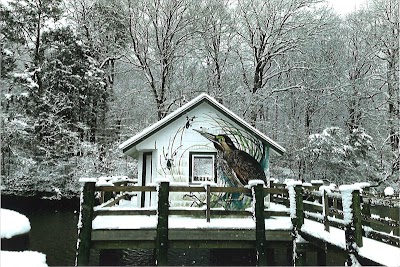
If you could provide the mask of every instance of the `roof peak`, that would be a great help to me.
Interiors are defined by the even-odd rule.
[[[284,148],[271,139],[254,127],[252,126],[243,119],[227,108],[205,92],[202,92],[196,97],[171,113],[162,119],[153,124],[142,131],[121,144],[119,148],[123,150],[124,153],[133,148],[137,144],[145,139],[149,137],[154,133],[163,128],[169,123],[180,117],[180,116],[201,104],[205,99],[210,103],[212,107],[219,111],[246,130],[250,132],[262,140],[270,146],[273,150],[279,154],[283,154],[286,150]]]

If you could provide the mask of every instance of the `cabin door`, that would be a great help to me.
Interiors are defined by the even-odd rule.
[[[149,183],[153,183],[152,166],[152,152],[144,152],[143,154],[142,185],[148,185]],[[155,197],[154,193],[148,192],[146,192],[141,194],[141,207],[149,207],[155,200],[151,199]]]

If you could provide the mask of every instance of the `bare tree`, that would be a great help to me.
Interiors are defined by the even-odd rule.
[[[346,20],[341,28],[343,36],[343,54],[342,75],[340,81],[340,85],[336,93],[339,100],[347,107],[348,115],[346,125],[350,133],[362,126],[362,120],[368,116],[368,106],[372,105],[376,97],[380,96],[380,92],[373,87],[368,85],[372,77],[375,67],[374,56],[374,49],[370,46],[369,42],[371,35],[365,22],[366,11],[363,10],[353,13],[347,16]]]
[[[229,79],[228,66],[227,66],[232,58],[233,50],[233,40],[235,36],[232,25],[234,23],[231,18],[231,14],[229,8],[229,0],[224,1],[212,0],[208,0],[206,1],[202,1],[202,7],[201,12],[199,12],[197,21],[199,25],[198,30],[201,45],[198,49],[200,50],[200,60],[205,70],[205,77],[207,81],[208,92],[215,96],[218,101],[223,103],[223,100],[226,96],[224,92],[227,88],[227,83]]]
[[[385,96],[385,104],[387,107],[387,136],[386,140],[389,144],[392,152],[392,173],[399,170],[400,166],[399,161],[400,148],[399,147],[400,135],[399,131],[400,127],[400,113],[399,109],[400,105],[399,72],[399,34],[400,30],[399,17],[399,2],[396,0],[375,0],[370,3],[371,16],[370,21],[370,29],[373,35],[371,42],[375,47],[376,57],[380,60],[381,66],[381,71],[378,76],[377,80],[381,83],[381,88],[386,89]]]
[[[272,88],[271,81],[291,71],[304,68],[303,62],[289,62],[288,60],[286,65],[281,64],[281,59],[289,55],[289,53],[295,51],[301,43],[318,31],[319,26],[323,23],[323,19],[314,14],[311,10],[314,4],[320,1],[315,0],[253,1],[247,1],[243,0],[238,2],[238,32],[247,48],[242,46],[241,49],[245,49],[246,53],[239,52],[241,62],[243,70],[242,74],[244,83],[249,93],[250,104],[248,109],[244,112],[250,111],[250,119],[251,123],[255,124],[260,109],[265,96],[270,96],[275,93],[300,88],[300,84],[294,84],[283,87]],[[247,71],[251,67],[251,72]]]
[[[175,99],[168,103],[167,97],[171,90],[174,68],[185,53],[185,44],[192,36],[192,31],[188,31],[192,24],[192,18],[190,15],[191,10],[189,5],[191,1],[181,0],[160,0],[148,1],[143,0],[139,1],[127,1],[129,40],[131,53],[127,54],[129,62],[133,67],[144,75],[146,83],[150,89],[157,107],[157,113],[158,119],[165,117],[175,101]]]

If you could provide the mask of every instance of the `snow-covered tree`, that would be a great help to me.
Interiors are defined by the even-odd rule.
[[[383,175],[380,175],[379,162],[379,158],[372,141],[372,137],[365,133],[363,129],[359,128],[354,130],[348,134],[343,129],[336,127],[331,127],[323,130],[323,133],[313,134],[309,136],[307,146],[303,148],[299,156],[304,157],[309,166],[313,166],[308,171],[311,179],[315,177],[339,184],[351,183],[364,181],[377,182],[383,178]]]

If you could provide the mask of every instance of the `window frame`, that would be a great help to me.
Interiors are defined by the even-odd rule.
[[[200,184],[205,181],[194,181],[193,178],[193,162],[194,157],[199,156],[197,157],[202,157],[207,158],[211,156],[213,159],[213,168],[214,166],[213,175],[213,181],[211,182],[217,183],[217,152],[213,152],[207,151],[208,152],[194,151],[189,151],[189,184]]]

